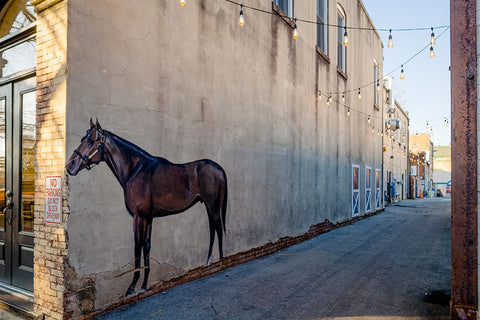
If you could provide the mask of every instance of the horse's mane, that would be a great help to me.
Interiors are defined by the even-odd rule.
[[[124,153],[136,154],[140,154],[142,157],[154,160],[155,159],[159,158],[152,155],[138,146],[131,142],[109,131],[105,130],[108,133],[110,137],[112,137],[116,144],[122,149]]]

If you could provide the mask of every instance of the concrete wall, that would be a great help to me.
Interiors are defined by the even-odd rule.
[[[228,175],[229,193],[224,250],[228,256],[289,235],[304,234],[311,225],[328,219],[337,222],[351,219],[352,164],[360,164],[360,185],[365,186],[365,167],[382,168],[381,136],[372,134],[365,115],[371,113],[374,127],[382,129],[382,113],[373,108],[373,86],[364,89],[362,101],[358,102],[355,91],[347,95],[347,105],[352,106],[352,115],[348,118],[344,107],[336,104],[325,107],[325,100],[316,100],[316,92],[355,90],[359,86],[373,81],[373,59],[379,62],[382,75],[382,45],[376,32],[349,30],[351,44],[347,49],[347,80],[336,70],[336,29],[329,29],[329,62],[315,51],[316,26],[299,23],[299,40],[292,40],[292,27],[279,17],[245,9],[246,26],[238,26],[239,7],[223,1],[189,1],[185,7],[180,7],[177,1],[155,0],[138,1],[120,0],[112,1],[68,0],[68,65],[66,139],[67,157],[77,146],[88,127],[89,117],[98,118],[104,128],[138,145],[150,153],[179,163],[208,157],[222,165]],[[70,279],[80,287],[91,286],[85,312],[103,308],[122,297],[132,277],[131,273],[122,274],[133,268],[133,244],[132,221],[124,206],[122,189],[106,165],[102,164],[68,179],[68,201],[71,212],[67,220]],[[150,284],[177,276],[206,262],[209,233],[206,213],[203,205],[198,204],[182,214],[153,220]],[[347,25],[371,27],[359,1],[341,1],[347,15]],[[316,1],[295,1],[295,16],[316,21]],[[271,2],[257,0],[248,3],[271,12]],[[336,23],[336,3],[330,2],[330,23]],[[361,213],[365,212],[364,189],[361,187]],[[340,94],[333,97],[340,102]]]

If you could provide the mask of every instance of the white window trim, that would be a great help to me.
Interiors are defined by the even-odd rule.
[[[323,31],[324,35],[323,35],[325,43],[319,45],[318,40],[318,34],[317,35],[317,45],[324,53],[328,55],[328,48],[329,50],[328,41],[328,29],[329,31],[328,22],[329,24],[328,4],[329,0],[317,0],[317,18],[319,15],[320,9],[320,5],[323,3],[325,7],[323,11],[324,11],[325,15],[323,18],[324,26]],[[323,44],[324,48],[321,48]],[[318,32],[318,28],[317,27],[317,32]]]
[[[352,165],[352,180],[351,178],[352,184],[352,217],[354,217],[359,216],[361,212],[360,207],[360,166],[358,165]],[[354,168],[358,168],[358,176],[357,174],[358,181],[357,186],[358,184],[358,189],[354,189],[354,176],[353,174]],[[357,207],[358,211],[359,212],[355,212],[355,207]]]
[[[285,0],[288,2],[288,6],[287,11],[289,12],[284,12],[289,18],[293,18],[293,1],[295,0]],[[277,5],[280,9],[280,6],[278,6],[277,1],[278,0],[275,0],[272,2],[276,4],[274,5]]]
[[[343,43],[343,37],[341,40],[338,35],[339,34],[343,34],[343,32],[339,32],[337,35],[337,43],[340,43],[343,49],[342,61],[343,67],[343,69],[340,65],[339,61],[337,61],[337,66],[339,69],[346,73],[346,48]],[[339,15],[343,19],[343,23],[342,28],[347,25],[346,20],[346,15],[345,11],[339,3],[337,3],[337,23]],[[337,51],[337,60],[338,60],[339,53]],[[338,51],[338,47],[337,45],[337,49]]]
[[[375,107],[379,107],[379,93],[377,90],[377,83],[379,84],[380,81],[379,76],[379,65],[376,59],[373,60],[374,66],[374,105]],[[376,73],[375,71],[376,69]]]
[[[371,167],[365,167],[365,213],[368,213],[372,211],[372,196],[371,189],[372,191],[371,185],[371,175],[372,177],[371,171],[372,173]],[[368,188],[367,186],[367,182],[370,182],[370,187]],[[368,178],[367,176],[367,171],[369,171],[370,175]],[[369,206],[367,205],[368,203],[369,205]]]

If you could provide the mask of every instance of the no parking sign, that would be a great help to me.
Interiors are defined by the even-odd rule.
[[[62,220],[62,178],[59,176],[47,176],[45,182],[45,222],[55,224],[61,224]]]

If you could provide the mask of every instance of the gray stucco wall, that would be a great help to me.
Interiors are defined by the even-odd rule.
[[[181,163],[208,157],[222,165],[228,176],[229,195],[224,248],[226,256],[250,249],[285,236],[304,234],[310,226],[326,219],[335,222],[351,219],[352,164],[360,164],[360,185],[365,186],[365,167],[382,168],[381,137],[370,132],[365,115],[354,112],[347,118],[343,107],[316,100],[316,90],[340,91],[354,89],[373,80],[373,59],[379,62],[381,75],[382,51],[380,40],[374,32],[349,30],[352,45],[347,48],[347,82],[336,70],[336,29],[329,31],[329,64],[315,50],[316,26],[299,23],[300,38],[295,42],[291,36],[292,28],[279,17],[246,10],[246,25],[240,28],[237,21],[239,8],[224,1],[189,1],[186,7],[180,7],[176,0],[118,1],[69,0],[67,108],[67,157],[77,146],[88,127],[89,117],[97,117],[104,128],[138,145],[150,153]],[[122,189],[106,165],[101,165],[68,179],[68,200],[71,212],[67,221],[69,262],[76,277],[93,279],[95,284],[95,306],[101,308],[123,295],[131,279],[132,273],[122,274],[133,267],[133,244],[132,221],[124,206]],[[206,263],[209,234],[206,212],[202,204],[198,204],[184,213],[153,220],[150,285]],[[373,87],[367,87],[359,103],[353,93],[347,96],[347,104],[371,115],[376,128],[382,129],[381,111],[373,110]],[[370,26],[367,18],[356,1],[344,1],[348,24]],[[316,1],[295,1],[295,14],[304,19],[315,20]],[[271,11],[271,2],[257,0],[248,3]],[[331,23],[336,23],[336,7],[331,5],[329,11]],[[364,191],[361,187],[361,212],[365,209]],[[214,261],[218,258],[215,244]]]

